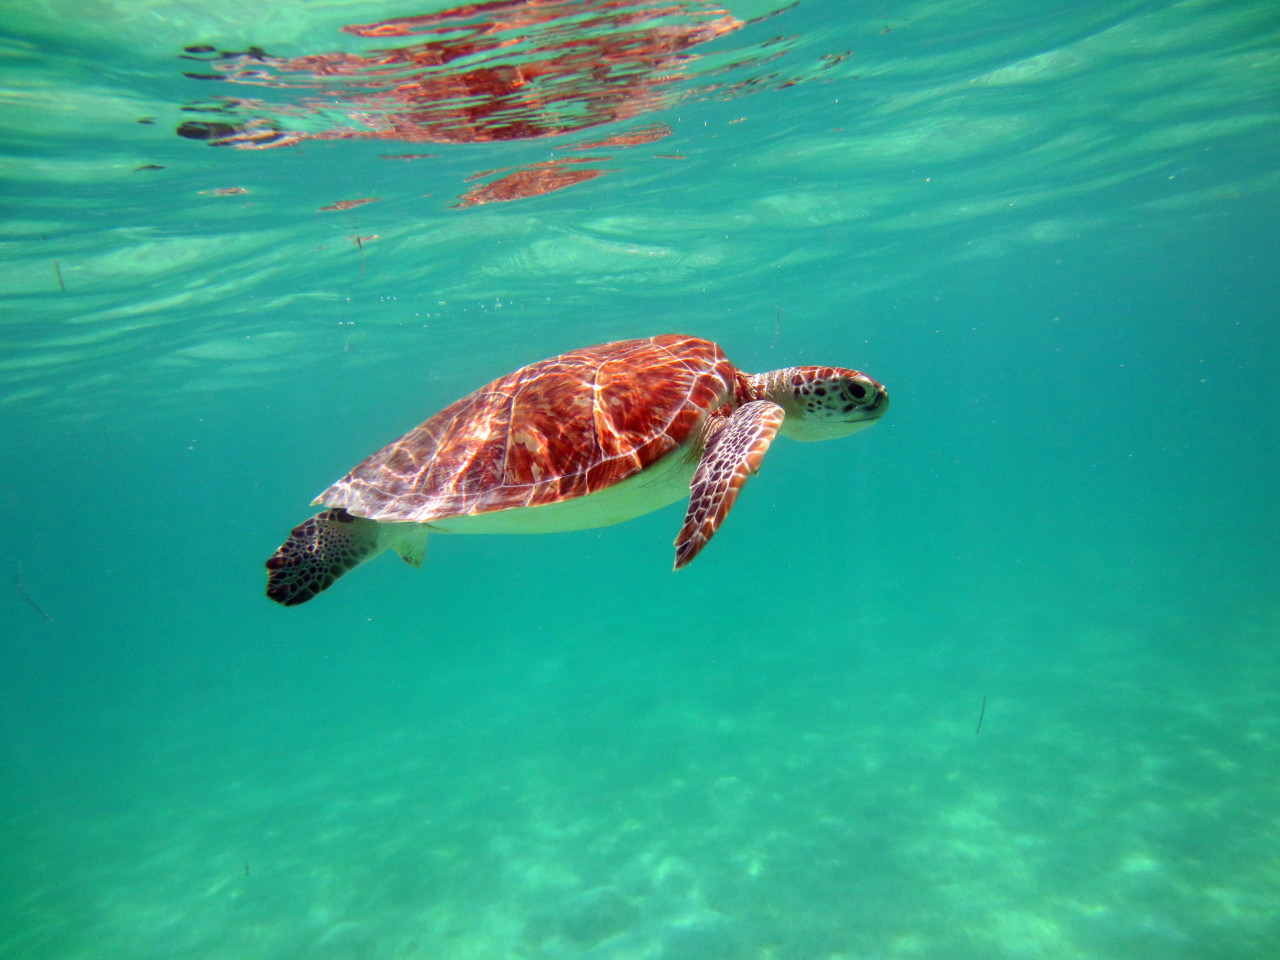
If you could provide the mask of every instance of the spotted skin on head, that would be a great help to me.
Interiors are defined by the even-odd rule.
[[[828,367],[795,368],[790,381],[792,392],[798,404],[803,408],[805,416],[823,419],[838,419],[849,416],[860,406],[867,405],[869,397],[874,397],[877,384],[857,372]]]
[[[713,434],[708,441],[692,480],[689,504],[684,523],[675,541],[676,549],[675,570],[689,563],[708,542],[724,520],[749,476],[757,472],[761,462],[784,420],[785,414],[782,407],[770,401],[759,400],[747,403],[735,410],[731,417],[716,421]]]
[[[279,603],[288,606],[304,603],[331,586],[341,576],[378,552],[378,523],[353,516],[343,509],[330,509],[320,513],[294,528],[286,541],[267,561],[268,577],[267,596]]]

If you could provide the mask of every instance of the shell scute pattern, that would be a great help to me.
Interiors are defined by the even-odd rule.
[[[733,395],[736,371],[715,343],[686,336],[669,335],[581,349],[522,368],[457,401],[363,462],[314,501],[379,521],[427,522],[433,519],[551,503],[596,492],[632,476],[687,442],[706,416]]]

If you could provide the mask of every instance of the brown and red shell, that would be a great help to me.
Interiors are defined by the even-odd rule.
[[[631,477],[688,442],[709,413],[734,400],[736,370],[716,343],[684,335],[666,335],[583,348],[522,368],[453,403],[393,443],[372,455],[316,498],[315,503],[344,508],[354,515],[382,521],[417,522],[553,503],[591,494]]]

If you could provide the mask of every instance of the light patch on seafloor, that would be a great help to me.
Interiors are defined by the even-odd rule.
[[[915,958],[968,955],[1116,960],[1116,943],[1153,943],[1149,956],[1213,934],[1217,923],[1265,930],[1275,894],[1202,880],[1196,863],[1169,861],[1203,911],[1181,918],[1127,898],[1119,883],[1167,882],[1173,871],[1137,834],[1117,838],[1115,859],[1098,859],[1111,845],[1076,844],[1056,813],[1105,820],[1116,798],[1107,765],[1122,759],[1093,749],[1109,732],[1069,721],[1038,728],[1030,739],[980,740],[937,723],[908,733],[893,722],[871,734],[842,711],[831,722],[779,720],[775,708],[735,699],[733,708],[661,706],[656,713],[662,744],[713,739],[678,772],[659,767],[624,786],[611,782],[610,772],[639,773],[633,764],[568,760],[554,743],[527,742],[498,773],[488,761],[454,757],[431,727],[317,746],[304,765],[315,774],[261,783],[228,781],[221,791],[152,797],[105,822],[67,824],[68,844],[80,851],[95,829],[131,855],[126,864],[107,854],[29,900],[50,906],[86,889],[96,957],[127,957],[143,932],[163,931],[169,949],[201,954],[213,949],[248,960],[294,951],[321,958],[539,957],[545,960],[753,957],[788,948],[797,956]],[[1033,835],[1019,806],[1028,793],[1072,785],[1082,788],[1080,802],[1052,810]],[[546,681],[539,700],[507,718],[522,728],[584,679],[556,671]],[[871,781],[862,770],[841,773],[864,736],[893,756],[888,777]],[[643,763],[646,723],[634,719],[599,733],[603,755],[630,736]],[[768,688],[812,695],[812,676],[772,669]],[[454,724],[481,738],[499,734],[479,711]],[[1160,723],[1147,730],[1143,748],[1176,756]],[[901,718],[918,716],[933,694],[924,690],[898,704]],[[885,883],[901,885],[890,909],[865,903]],[[798,881],[820,902],[806,915]],[[863,851],[886,850],[867,874]],[[958,796],[947,791],[970,778],[978,784]],[[867,811],[884,808],[902,813],[868,820]],[[853,883],[846,901],[832,885]],[[441,693],[458,680],[442,676]]]

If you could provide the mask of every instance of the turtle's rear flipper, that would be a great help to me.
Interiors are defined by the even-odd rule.
[[[306,602],[330,586],[345,573],[382,551],[378,543],[378,522],[356,517],[341,509],[330,509],[322,512],[294,528],[286,542],[266,562],[268,577],[266,593],[269,598],[284,605],[296,605]]]

